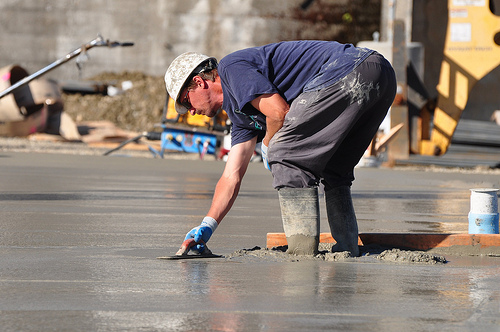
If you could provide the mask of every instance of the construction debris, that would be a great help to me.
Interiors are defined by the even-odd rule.
[[[64,109],[78,124],[85,121],[110,121],[123,130],[138,132],[153,130],[156,124],[160,123],[163,109],[166,97],[166,91],[162,76],[155,76],[149,75],[139,72],[126,72],[116,73],[104,72],[98,75],[91,77],[88,81],[101,86],[107,86],[122,87],[124,82],[129,82],[133,86],[122,93],[112,96],[96,93],[92,94],[86,93],[63,93]]]

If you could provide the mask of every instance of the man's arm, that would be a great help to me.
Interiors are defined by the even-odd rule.
[[[254,137],[252,140],[234,145],[230,150],[224,171],[216,186],[211,207],[207,215],[220,223],[221,221],[230,210],[238,194],[240,187],[240,185],[256,146],[257,137]]]
[[[262,142],[267,146],[269,146],[269,142],[274,135],[283,125],[285,117],[289,110],[289,105],[279,94],[275,93],[276,94],[265,94],[258,97],[251,102],[252,106],[257,109],[266,116],[266,134]]]

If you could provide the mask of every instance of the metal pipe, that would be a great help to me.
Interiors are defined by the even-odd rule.
[[[25,77],[1,92],[0,93],[0,99],[7,95],[11,93],[22,86],[30,82],[37,77],[41,76],[57,67],[67,62],[81,53],[86,51],[96,46],[107,46],[111,47],[120,46],[132,46],[134,43],[126,42],[128,43],[111,42],[108,40],[104,40],[102,36],[98,34],[98,37],[67,54],[63,57],[57,60],[45,67],[34,73],[30,75]]]

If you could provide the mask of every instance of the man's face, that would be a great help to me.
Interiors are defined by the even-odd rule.
[[[216,96],[212,88],[211,81],[204,80],[197,76],[193,78],[199,82],[194,88],[186,88],[181,91],[179,102],[186,107],[191,115],[199,114],[200,115],[204,115],[210,117],[214,117],[221,106],[218,102],[217,104]]]

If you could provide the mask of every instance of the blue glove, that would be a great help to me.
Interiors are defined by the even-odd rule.
[[[268,158],[267,154],[268,150],[268,148],[262,141],[261,148],[261,154],[264,165],[264,167],[270,171],[271,170],[268,162]]]
[[[200,225],[194,228],[189,232],[187,234],[184,240],[185,241],[192,238],[197,244],[191,248],[191,251],[199,253],[203,253],[205,249],[205,243],[208,242],[211,236],[215,230],[217,228],[218,224],[216,220],[212,218],[207,216],[205,217]]]

